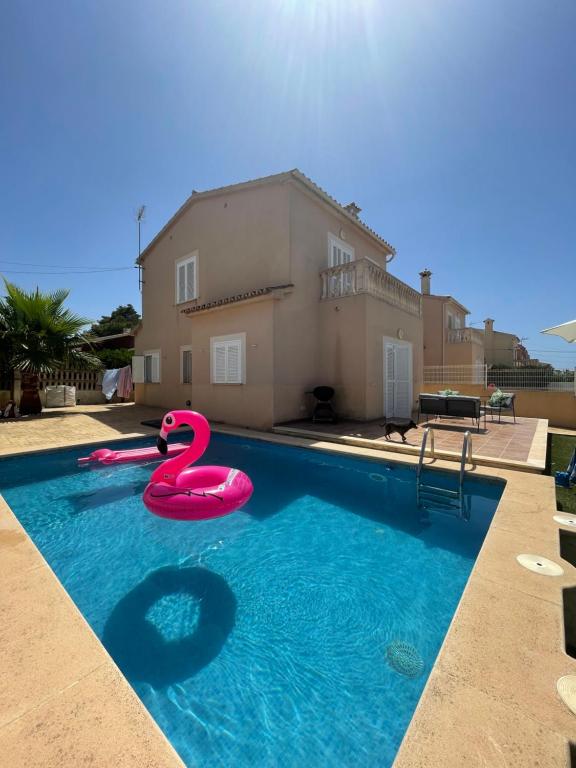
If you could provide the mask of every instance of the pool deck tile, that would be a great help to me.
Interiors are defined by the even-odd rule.
[[[466,768],[565,768],[569,765],[566,741],[561,735],[526,717],[521,711],[495,700],[481,691],[462,684],[443,672],[434,668],[427,684],[427,696],[417,708],[411,726],[409,748],[403,748],[395,764],[404,768],[428,768],[435,766]],[[433,720],[429,715],[430,705],[434,712]]]
[[[480,691],[498,703],[508,705],[546,728],[560,733],[567,737],[576,735],[576,722],[574,716],[560,700],[556,691],[556,681],[561,675],[576,674],[576,660],[562,654],[562,616],[558,605],[526,594],[502,583],[489,582],[477,575],[464,595],[455,620],[437,662],[437,668],[463,685]],[[553,578],[534,574],[535,579]],[[547,765],[555,765],[552,754]]]
[[[0,729],[1,764],[11,768],[56,768],[90,766],[97,768],[183,768],[183,764],[142,705],[136,706],[135,695],[113,664],[107,663],[62,691],[59,697],[51,699]]]
[[[44,566],[45,562],[27,534],[12,514],[10,509],[2,497],[0,495],[0,584],[6,583],[7,579],[15,573],[20,577],[25,571]],[[0,592],[0,601],[2,596]]]
[[[559,556],[557,542],[527,536],[521,531],[512,532],[500,528],[495,535],[488,535],[475,564],[475,574],[486,580],[505,586],[513,581],[515,590],[562,606],[562,588],[570,586],[576,582],[576,570]],[[533,554],[550,559],[563,567],[564,575],[556,577],[543,576],[532,572],[516,562],[516,554]]]
[[[71,610],[69,599],[46,565],[22,573],[16,573],[4,580],[0,594],[0,645],[2,649],[2,673],[0,677],[0,726],[20,716],[39,703],[55,695],[102,665],[108,657],[98,639],[91,633],[84,632],[84,622],[77,610]]]

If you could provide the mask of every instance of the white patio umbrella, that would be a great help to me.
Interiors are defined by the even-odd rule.
[[[571,343],[576,342],[576,319],[541,331],[542,334],[556,335],[561,337]]]

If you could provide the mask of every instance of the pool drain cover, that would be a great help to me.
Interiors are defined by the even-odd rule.
[[[560,678],[557,682],[557,690],[562,700],[575,715],[576,713],[576,675],[568,675]]]
[[[521,554],[517,556],[517,561],[524,567],[533,572],[549,576],[561,576],[564,572],[562,567],[556,563],[544,557],[531,554]]]
[[[560,524],[569,526],[576,527],[576,517],[568,515],[563,514],[554,515],[554,521]]]
[[[386,648],[386,654],[388,662],[393,669],[399,673],[411,678],[417,678],[423,671],[424,667],[424,663],[417,649],[410,644],[403,641],[394,641]]]

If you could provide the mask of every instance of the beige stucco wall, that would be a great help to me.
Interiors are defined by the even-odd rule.
[[[422,319],[369,296],[366,299],[366,331],[367,345],[366,349],[367,373],[366,418],[370,419],[377,418],[384,413],[384,338],[398,341],[402,335],[402,342],[409,342],[412,346],[413,390],[412,389],[413,411],[417,403],[417,396],[423,380],[423,326]]]
[[[179,319],[180,329],[174,340],[164,339],[161,367],[161,384],[136,385],[136,402],[171,408],[184,408],[189,399],[192,408],[202,412],[208,419],[243,426],[266,428],[273,424],[273,298],[267,296],[263,299],[188,316],[181,315]],[[245,334],[246,382],[240,385],[211,384],[210,341],[211,337]],[[180,384],[180,346],[177,342],[183,338],[192,351],[192,384]]]
[[[262,353],[262,333],[272,336],[272,307],[243,309],[244,305],[232,306],[209,313],[189,316],[182,314],[183,309],[250,290],[289,283],[289,238],[288,191],[285,185],[279,184],[229,193],[200,200],[186,211],[154,246],[144,260],[143,321],[135,341],[136,354],[161,349],[161,383],[135,386],[137,403],[166,407],[184,407],[187,400],[211,418],[241,425],[268,426],[272,423],[272,391],[266,399],[262,397],[263,375],[259,361],[262,354],[252,355],[250,344],[255,342]],[[226,387],[227,395],[207,384],[209,373],[204,358],[209,358],[209,335],[224,335],[242,329],[248,333],[247,363],[252,367],[246,385],[241,385],[244,395],[232,394],[233,385],[216,385]],[[175,261],[198,250],[198,300],[181,304],[175,302]],[[192,346],[192,386],[180,384],[180,346]],[[260,402],[259,413],[255,415],[255,405]],[[214,319],[218,313],[223,317],[220,321]]]
[[[183,213],[144,259],[143,315],[146,320],[157,313],[159,306],[165,314],[170,308],[180,309],[257,288],[289,283],[289,240],[288,191],[285,184],[276,184],[200,199]],[[198,300],[175,305],[175,262],[198,249],[198,279],[199,295]]]
[[[293,182],[290,186],[290,282],[295,283],[295,290],[287,299],[275,304],[275,420],[280,422],[301,417],[309,411],[311,403],[304,393],[319,385],[329,385],[335,387],[337,411],[358,418],[366,418],[365,297],[349,296],[339,300],[339,312],[334,311],[333,302],[321,302],[321,271],[329,267],[328,234],[333,234],[354,248],[355,259],[369,258],[386,268],[386,252],[360,231],[345,217]]]
[[[367,296],[357,295],[319,303],[320,316],[319,329],[323,342],[318,352],[318,359],[322,378],[319,383],[333,386],[336,391],[335,405],[339,416],[360,419],[367,419],[367,335],[366,331],[367,313]]]
[[[548,419],[550,425],[572,429],[576,428],[576,398],[572,392],[561,392],[538,390],[516,390],[515,407],[516,415],[533,418]],[[464,384],[459,383],[453,387],[458,390],[460,394],[489,398],[492,392],[482,385]],[[430,384],[425,385],[421,392],[435,392],[447,388],[447,384]]]
[[[467,365],[484,364],[484,348],[482,344],[471,341],[469,342],[447,343],[445,349],[445,365]]]
[[[445,364],[443,349],[444,330],[444,306],[442,301],[435,296],[427,295],[423,295],[422,300],[423,324],[423,345],[424,365],[428,366]]]
[[[193,368],[192,402],[195,409],[200,411],[210,420],[222,421],[230,424],[269,427],[273,422],[273,342],[274,300],[269,298],[264,301],[239,305],[204,313],[189,319],[192,329],[191,335]],[[210,337],[245,333],[246,379],[245,384],[237,385],[212,384],[210,373]]]

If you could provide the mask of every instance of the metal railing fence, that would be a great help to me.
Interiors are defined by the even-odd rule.
[[[489,367],[479,364],[477,365],[438,366],[424,366],[424,384],[441,384],[450,389],[463,384],[478,384],[487,387],[493,386],[504,391],[509,390],[567,391],[576,394],[576,370],[557,370],[542,366],[531,366],[508,368]]]

